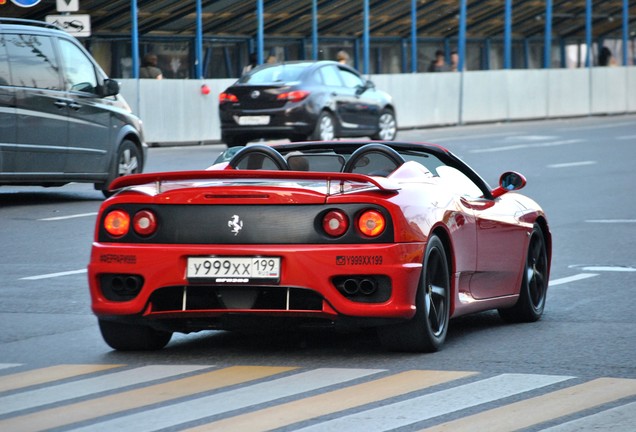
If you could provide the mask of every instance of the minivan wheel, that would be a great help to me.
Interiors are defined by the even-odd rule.
[[[138,147],[131,140],[124,140],[119,148],[110,173],[108,179],[104,185],[102,191],[105,197],[109,197],[113,195],[113,192],[109,191],[108,188],[111,182],[116,178],[126,175],[140,173],[143,165],[142,156]]]

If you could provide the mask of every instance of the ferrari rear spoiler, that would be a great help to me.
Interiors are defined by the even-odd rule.
[[[344,173],[267,170],[194,170],[190,171],[164,172],[126,175],[115,179],[109,186],[109,190],[114,191],[125,187],[147,185],[154,184],[160,190],[162,184],[167,182],[213,180],[236,179],[248,179],[301,180],[314,180],[330,182],[339,182],[342,186],[345,182],[360,183],[365,183],[375,187],[382,192],[393,193],[400,189],[399,185],[386,178],[378,177],[371,177],[366,175],[350,173]]]

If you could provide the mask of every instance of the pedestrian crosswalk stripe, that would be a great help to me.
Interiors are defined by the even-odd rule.
[[[491,432],[505,432],[515,429],[521,429],[536,425],[544,422],[588,409],[630,396],[636,395],[636,380],[630,379],[600,378],[588,382],[529,399],[486,411],[467,417],[426,429],[425,432],[440,432],[444,431],[463,432],[471,432],[477,430],[487,430]],[[497,424],[493,424],[492,418],[497,418]]]
[[[6,396],[0,398],[0,415],[81,397],[149,382],[161,379],[169,378],[207,368],[210,366],[191,366],[151,365],[123,371],[115,372],[100,376],[51,386],[46,388],[32,390]]]
[[[212,423],[186,430],[188,432],[241,430],[253,432],[271,430],[325,415],[336,413],[349,409],[398,396],[476,374],[471,372],[426,371],[414,370],[404,372],[314,396],[234,417],[228,418]]]
[[[490,402],[568,380],[572,378],[567,376],[531,375],[521,374],[503,374],[500,375],[402,401],[323,422],[296,430],[304,432],[315,431],[323,432],[328,431],[367,432],[372,430],[376,432],[390,430],[485,403]],[[490,430],[476,428],[475,430]]]
[[[612,432],[630,432],[634,431],[636,423],[636,401],[625,405],[609,409],[604,411],[541,430],[544,432],[570,432],[586,430],[593,431],[598,431],[607,430],[611,427]]]
[[[178,398],[266,377],[294,369],[289,367],[239,366],[235,366],[226,368],[179,379],[164,383],[151,385],[140,389],[130,390],[115,394],[72,404],[48,409],[0,421],[0,430],[7,431],[20,431],[25,432],[46,430],[132,409],[148,406],[153,404],[173,400]]]
[[[249,385],[245,387],[187,401],[121,417],[74,430],[74,432],[109,432],[115,430],[124,430],[131,425],[135,425],[134,432],[152,431],[193,421],[218,414],[316,390],[383,372],[378,369],[354,369],[326,368],[307,371],[257,384]]]
[[[383,369],[349,368],[299,368],[287,366],[141,365],[59,365],[25,371],[26,365],[17,365],[16,372],[0,365],[0,431],[23,432],[50,430],[63,430],[67,432],[144,432],[176,430],[189,432],[291,430],[295,431],[378,432],[398,429],[421,430],[426,432],[486,430],[492,432],[541,428],[545,432],[571,432],[601,427],[612,432],[632,432],[636,423],[636,378],[606,378],[588,379],[566,376],[527,374],[482,374],[478,372],[421,370],[394,371]]]
[[[70,364],[68,365],[59,365],[2,376],[0,383],[0,392],[3,392],[51,382],[106,370],[122,366],[120,365],[110,365]]]

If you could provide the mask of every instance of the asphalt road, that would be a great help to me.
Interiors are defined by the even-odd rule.
[[[95,413],[105,430],[112,430],[122,411],[134,417],[121,417],[128,430],[180,429],[212,422],[218,430],[302,429],[321,430],[418,430],[443,424],[449,430],[478,430],[482,420],[489,430],[570,430],[597,425],[633,432],[636,421],[636,203],[636,116],[598,117],[401,131],[397,139],[439,143],[462,157],[493,186],[502,172],[516,169],[529,179],[523,193],[537,200],[547,212],[554,240],[552,275],[544,318],[535,324],[505,325],[493,311],[453,320],[442,352],[424,355],[387,353],[380,348],[373,332],[340,333],[321,331],[257,334],[214,332],[175,336],[167,348],[157,353],[121,353],[110,350],[103,342],[90,310],[86,274],[95,216],[103,197],[89,185],[73,184],[60,188],[0,187],[0,430],[35,430],[51,428],[99,430],[84,413],[121,393],[142,403]],[[146,172],[204,168],[211,164],[224,146],[150,148]],[[216,384],[161,399],[151,399],[173,382],[177,388],[209,382]],[[298,417],[269,424],[293,411]],[[156,364],[159,375],[143,375]],[[104,372],[104,365],[119,365]],[[219,409],[206,411],[211,403]],[[342,403],[331,407],[332,399]]]

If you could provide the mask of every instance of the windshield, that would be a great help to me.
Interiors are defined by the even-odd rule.
[[[241,83],[258,84],[281,83],[286,83],[298,81],[301,74],[306,68],[306,65],[294,65],[282,64],[280,65],[268,66],[256,69],[250,74],[244,76],[238,81]]]

